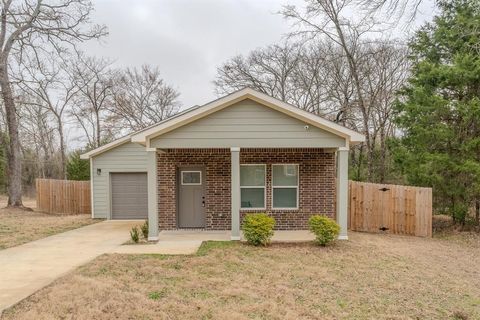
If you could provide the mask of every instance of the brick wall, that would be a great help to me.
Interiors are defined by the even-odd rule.
[[[321,149],[241,149],[240,154],[240,163],[266,164],[266,210],[259,210],[274,216],[277,222],[276,229],[283,230],[306,229],[308,218],[313,214],[322,213],[334,217],[335,213],[335,154],[325,152]],[[206,206],[206,229],[215,230],[230,230],[231,217],[230,212],[230,149],[172,149],[158,154],[158,160],[159,224],[160,230],[173,229],[177,228],[176,209],[177,198],[176,183],[177,167],[204,166],[206,174],[204,178],[206,186],[205,198]],[[299,210],[276,210],[271,208],[272,193],[271,184],[271,164],[292,163],[299,164]],[[241,218],[250,211],[241,210]]]

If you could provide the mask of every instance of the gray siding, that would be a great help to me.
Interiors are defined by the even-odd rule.
[[[285,114],[262,105],[252,100],[247,99],[179,128],[164,134],[151,140],[151,147],[162,148],[205,148],[212,147],[217,148],[240,147],[315,147],[332,148],[345,146],[345,139],[326,131],[310,125],[308,131],[304,128],[306,124]]]
[[[93,183],[93,202],[94,218],[111,218],[110,214],[111,212],[110,172],[148,172],[148,166],[147,152],[144,146],[128,142],[103,153],[97,156],[93,157],[92,161],[93,167],[92,173]],[[97,176],[97,169],[101,169],[101,174]]]

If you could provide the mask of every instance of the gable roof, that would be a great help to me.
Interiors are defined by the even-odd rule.
[[[81,158],[86,159],[99,154],[129,141],[142,144],[148,147],[150,139],[156,137],[223,109],[245,99],[250,99],[278,111],[309,124],[346,139],[350,145],[365,141],[364,135],[333,122],[272,97],[265,94],[249,88],[245,88],[220,98],[201,106],[195,106],[175,115],[156,124],[141,130],[103,146],[81,155]]]

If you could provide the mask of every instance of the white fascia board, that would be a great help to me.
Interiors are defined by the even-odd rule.
[[[81,160],[82,159],[88,159],[99,154],[116,147],[120,145],[130,141],[132,137],[128,136],[125,136],[125,137],[115,140],[109,143],[85,153],[80,155]]]
[[[336,123],[325,119],[309,112],[296,107],[277,99],[256,91],[251,90],[255,93],[249,98],[260,103],[268,106],[276,110],[287,114],[293,117],[340,136],[347,138],[351,142],[365,142],[365,136],[353,130],[347,128]]]
[[[166,131],[169,131],[208,115],[241,100],[245,99],[245,89],[244,89],[218,99],[184,114],[161,123],[141,132],[132,135],[131,140],[133,142],[145,144],[148,138],[152,138],[162,134]]]
[[[209,103],[184,114],[161,123],[131,136],[131,141],[137,143],[148,145],[148,140],[164,133],[170,131],[220,110],[237,102],[248,98],[273,109],[337,135],[346,139],[347,143],[353,144],[365,141],[364,135],[318,116],[260,92],[254,90],[250,88],[245,88]]]

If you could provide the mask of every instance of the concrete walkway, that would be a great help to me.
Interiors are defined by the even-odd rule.
[[[133,225],[139,225],[144,221],[105,221],[69,231],[0,251],[0,316],[2,311],[39,290],[64,274],[104,253],[112,252],[116,248],[129,239],[129,231]]]

